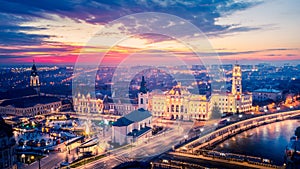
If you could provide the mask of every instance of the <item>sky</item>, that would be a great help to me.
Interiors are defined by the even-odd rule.
[[[300,19],[300,0],[200,0],[196,1],[174,0],[64,0],[45,0],[41,1],[33,0],[28,1],[18,0],[1,0],[0,13],[0,64],[21,64],[32,63],[33,59],[39,64],[75,64],[79,62],[93,63],[102,55],[101,64],[119,64],[131,57],[132,62],[139,60],[139,64],[152,61],[171,63],[175,60],[181,63],[186,62],[195,63],[199,56],[204,59],[217,59],[224,63],[232,63],[236,61],[241,63],[276,62],[300,63],[300,35],[299,31]]]

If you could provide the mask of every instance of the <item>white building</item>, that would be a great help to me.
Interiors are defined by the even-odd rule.
[[[103,100],[91,98],[91,95],[89,94],[85,95],[78,93],[77,97],[73,99],[74,108],[75,112],[84,113],[102,113],[104,110]]]
[[[113,142],[118,143],[121,145],[128,143],[133,143],[133,142],[146,140],[148,138],[152,135],[151,122],[152,124],[152,117],[151,112],[148,111],[141,108],[141,109],[136,110],[120,118],[115,122],[113,123],[112,130],[112,138]]]
[[[138,105],[136,104],[131,104],[130,101],[114,98],[114,100],[111,99],[106,96],[105,95],[103,99],[95,98],[94,98],[89,94],[86,95],[78,93],[76,98],[73,99],[73,104],[75,112],[80,113],[87,114],[85,113],[103,114],[124,115],[138,109]]]

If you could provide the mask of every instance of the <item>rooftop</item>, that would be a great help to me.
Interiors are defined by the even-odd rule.
[[[143,128],[142,128],[139,130],[135,129],[131,132],[127,134],[127,136],[131,136],[138,137],[150,131],[151,129],[151,128],[147,126]]]
[[[127,119],[134,122],[138,122],[143,120],[152,116],[151,114],[152,113],[148,111],[143,109],[142,107],[141,109],[135,110],[128,114],[124,116]]]
[[[18,98],[22,97],[27,96],[37,95],[37,93],[33,88],[29,87],[28,88],[16,89],[12,89],[5,92],[0,92],[0,100],[3,99],[11,99]]]
[[[119,127],[123,126],[127,126],[133,123],[133,121],[126,119],[128,118],[122,117],[117,120],[117,121],[113,123],[113,126],[118,126]]]
[[[48,96],[34,96],[30,97],[18,98],[16,99],[6,100],[1,103],[0,106],[4,107],[8,106],[12,106],[16,108],[24,108],[33,107],[38,104],[46,104],[60,101],[60,99],[56,97]]]
[[[280,93],[280,91],[279,90],[271,89],[267,89],[263,88],[265,89],[258,89],[253,92],[258,92],[271,93]]]
[[[179,84],[173,87],[167,94],[172,95],[190,95],[190,93],[187,88],[188,87],[181,86],[180,82]]]
[[[148,111],[143,109],[137,109],[139,110],[135,110],[128,114],[120,118],[115,122],[114,122],[113,126],[127,126],[135,122],[138,122],[143,120],[152,116],[151,114],[152,113]]]

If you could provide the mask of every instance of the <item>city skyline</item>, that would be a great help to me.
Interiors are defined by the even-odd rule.
[[[2,0],[0,10],[0,168],[7,169],[53,169],[66,168],[115,169],[140,168],[144,169],[179,168],[282,168],[288,169],[300,168],[300,42],[299,28],[300,0],[294,0],[97,0],[46,0],[40,1]]]
[[[232,63],[236,60],[245,63],[272,62],[276,63],[287,62],[299,62],[299,41],[297,28],[299,9],[299,2],[294,0],[286,1],[234,1],[230,0],[224,1],[215,1],[197,2],[169,1],[131,1],[127,3],[115,2],[78,1],[74,2],[65,1],[58,3],[46,1],[42,4],[33,2],[5,1],[3,7],[0,11],[0,17],[2,21],[0,26],[3,31],[1,36],[0,47],[1,55],[0,64],[14,64],[31,63],[33,58],[39,64],[75,64],[79,53],[95,57],[103,51],[104,46],[90,46],[89,40],[107,24],[121,17],[137,13],[148,12],[165,13],[179,17],[196,26],[207,37],[213,51],[198,51],[202,57],[220,57],[222,63]],[[138,23],[133,24],[133,28],[126,26],[126,30],[115,22],[112,32],[106,32],[102,38],[111,39],[122,36],[131,36],[113,47],[105,57],[104,62],[108,64],[119,64],[130,55],[142,49],[149,49],[148,51],[138,52],[136,57],[142,60],[156,60],[158,55],[163,58],[170,53],[180,60],[194,63],[193,57],[194,53],[189,50],[175,39],[161,35],[135,35],[132,30]],[[170,22],[166,21],[165,26],[171,30],[179,23]],[[187,39],[191,42],[197,39],[198,35]],[[170,61],[173,57],[165,57]]]

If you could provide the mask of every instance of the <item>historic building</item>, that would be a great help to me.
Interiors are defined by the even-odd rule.
[[[14,138],[13,135],[13,130],[11,126],[5,123],[4,119],[0,116],[0,168],[3,169],[17,169],[17,162],[15,150],[16,143]]]
[[[62,106],[62,103],[60,99],[56,97],[48,96],[43,95],[42,97],[40,94],[40,83],[39,78],[35,64],[34,62],[33,64],[30,77],[30,87],[27,89],[28,88],[22,89],[26,91],[29,89],[33,89],[36,93],[33,95],[32,91],[27,95],[23,95],[20,97],[15,97],[11,99],[5,99],[1,100],[0,107],[0,114],[3,115],[29,116],[33,116],[48,113],[55,112],[60,110]]]
[[[190,120],[204,120],[208,119],[210,111],[210,103],[208,99],[207,99],[205,95],[201,95],[191,94],[186,87],[182,86],[180,82],[175,86],[171,90],[164,93],[160,93],[154,92],[149,95],[149,101],[148,108],[152,113],[153,117],[161,117],[169,119]]]
[[[272,89],[258,89],[252,92],[253,96],[253,100],[260,101],[260,102],[262,101],[271,100],[276,102],[277,101],[281,99],[282,99],[282,92],[278,90]]]
[[[148,111],[142,108],[139,109],[134,111],[120,118],[115,122],[113,123],[112,130],[112,138],[113,142],[118,143],[121,145],[128,143],[131,143],[139,141],[144,141],[152,135],[152,131],[151,127],[152,123],[152,117],[151,112]]]
[[[146,87],[146,82],[144,78],[144,76],[142,76],[142,79],[138,95],[138,108],[142,108],[146,110],[148,110],[149,104],[149,92],[147,88]]]
[[[31,70],[30,81],[30,85],[35,91],[36,89],[37,94],[40,95],[40,84],[39,77],[37,71],[37,69],[35,65],[35,63],[33,60],[33,65]]]
[[[250,93],[243,93],[242,90],[242,73],[240,65],[236,64],[233,68],[232,73],[232,88],[230,93],[213,93],[210,101],[212,106],[217,105],[220,109],[222,113],[238,113],[247,112],[252,110],[252,94]]]
[[[61,105],[61,100],[55,97],[45,96],[34,96],[30,97],[26,97],[24,98],[12,99],[3,101],[0,105],[0,113],[3,115],[7,115],[26,116],[32,116],[59,111],[60,108],[62,104]]]
[[[92,113],[96,114],[99,113],[104,114],[123,115],[127,114],[133,111],[138,109],[138,105],[136,104],[131,104],[131,102],[130,101],[114,98],[114,100],[113,100],[107,97],[109,96],[105,96],[102,98],[94,98],[89,94],[86,95],[78,93],[76,98],[73,99],[73,103],[75,112],[80,113],[86,114],[87,113]]]
[[[93,98],[89,95],[79,95],[74,100],[74,111],[81,113],[97,113],[110,114],[125,115],[139,108],[150,111],[153,117],[160,117],[168,119],[189,120],[205,120],[210,119],[213,106],[218,106],[222,114],[223,113],[238,113],[247,112],[252,110],[252,93],[242,93],[242,74],[240,65],[235,65],[232,72],[232,88],[230,93],[213,93],[209,98],[205,95],[194,94],[190,93],[186,86],[182,86],[180,82],[170,90],[165,92],[159,91],[149,91],[146,87],[146,82],[143,76],[138,94],[138,99],[136,104],[132,103],[129,101],[122,101],[115,98],[109,101],[107,96],[101,99],[97,99]]]

